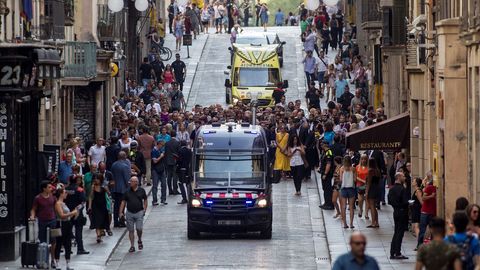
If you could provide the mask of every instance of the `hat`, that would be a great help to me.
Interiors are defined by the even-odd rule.
[[[130,143],[130,147],[132,148],[136,148],[138,145],[139,144],[135,141],[133,141]]]

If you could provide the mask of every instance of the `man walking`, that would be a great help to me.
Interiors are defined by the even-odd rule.
[[[317,64],[315,59],[313,56],[313,51],[311,50],[307,50],[306,53],[306,55],[303,61],[302,62],[304,65],[304,70],[306,77],[307,81],[307,85],[310,85],[310,82],[315,80],[315,76],[316,66]]]
[[[130,178],[130,187],[125,193],[122,198],[119,215],[121,217],[123,217],[125,208],[127,209],[125,217],[127,225],[127,229],[129,233],[129,237],[131,246],[128,252],[135,252],[135,247],[134,243],[135,239],[135,231],[136,229],[138,240],[138,249],[141,250],[143,249],[142,235],[143,229],[143,222],[146,211],[148,206],[147,195],[144,189],[139,186],[139,181],[138,177],[134,176]]]
[[[95,145],[91,146],[88,152],[87,163],[89,165],[93,164],[98,165],[99,162],[107,160],[106,159],[106,153],[104,143],[104,139],[102,138],[98,138]]]
[[[135,140],[130,143],[130,151],[128,155],[128,159],[129,158],[131,163],[132,169],[136,174],[136,175],[140,181],[143,179],[143,176],[146,172],[146,166],[144,157],[142,153],[143,152],[138,151],[138,144]]]
[[[73,156],[72,152],[67,152],[66,154],[66,158],[64,161],[60,162],[58,169],[58,179],[60,183],[67,184],[68,182],[68,178],[73,172],[72,168],[73,164],[72,162]]]
[[[190,174],[191,150],[187,146],[187,141],[180,141],[180,148],[178,154],[177,166],[177,170],[179,182],[179,186],[182,197],[182,200],[177,204],[184,204],[188,203],[187,196],[186,187],[188,188],[190,181]]]
[[[321,142],[321,146],[324,153],[322,158],[320,171],[322,179],[322,187],[324,195],[324,204],[319,207],[325,210],[333,210],[334,208],[332,201],[332,196],[333,192],[332,185],[332,181],[333,175],[335,170],[333,160],[333,154],[329,147],[328,142],[324,140]]]
[[[277,13],[275,15],[275,25],[278,26],[283,26],[284,20],[285,15],[284,14],[281,10],[282,9],[278,9]]]
[[[172,129],[171,134],[171,140],[165,144],[165,159],[167,167],[167,182],[169,193],[169,195],[177,195],[181,193],[178,190],[177,184],[176,163],[177,158],[178,160],[178,155],[180,148],[180,144],[176,137],[176,131]]]
[[[155,141],[153,137],[149,133],[146,126],[142,126],[139,130],[140,135],[137,139],[138,143],[138,151],[141,152],[144,158],[146,168],[145,173],[145,182],[147,186],[151,186],[152,184],[151,173],[151,152],[155,145]]]
[[[72,225],[74,225],[75,233],[75,238],[77,246],[77,255],[85,255],[91,253],[84,249],[83,240],[83,227],[86,222],[86,218],[83,214],[82,208],[78,208],[79,204],[80,205],[84,206],[86,201],[86,197],[84,189],[77,184],[77,179],[80,178],[81,180],[81,176],[70,175],[69,180],[69,185],[65,189],[68,195],[65,200],[65,203],[70,210],[71,211],[77,210],[79,214],[72,222]]]
[[[333,266],[332,270],[352,270],[359,269],[378,270],[380,269],[378,264],[374,258],[365,254],[366,247],[367,241],[366,236],[359,232],[354,232],[350,238],[350,252],[344,254],[337,258]]]
[[[397,172],[395,175],[395,184],[390,190],[388,194],[388,202],[394,209],[393,217],[394,221],[394,233],[391,244],[390,253],[390,259],[407,259],[409,258],[401,254],[401,247],[404,233],[408,226],[408,206],[409,206],[407,193],[404,185],[405,179],[405,175],[401,172]]]
[[[180,87],[180,91],[183,91],[183,86],[186,76],[187,71],[186,68],[186,64],[182,61],[180,59],[180,54],[177,53],[175,57],[176,57],[176,59],[173,63],[172,61],[171,68],[172,68],[174,72],[175,80],[179,85]]]
[[[428,182],[426,186],[423,191],[421,211],[419,230],[418,240],[417,244],[417,248],[423,243],[426,230],[427,226],[432,218],[436,216],[436,188],[433,184],[433,177],[427,178]]]
[[[125,227],[125,223],[124,225],[123,222],[119,222],[119,217],[120,203],[124,194],[128,188],[128,182],[131,176],[131,166],[130,162],[127,158],[127,154],[123,151],[119,151],[118,160],[113,163],[111,171],[113,176],[113,186],[111,191],[114,202],[114,227]]]
[[[154,206],[158,205],[158,188],[159,182],[161,185],[161,202],[163,205],[167,205],[166,198],[166,174],[165,155],[164,150],[165,140],[158,140],[155,146],[151,152],[151,170],[153,182],[152,191],[152,205]]]
[[[460,253],[456,250],[454,246],[444,241],[446,230],[446,225],[444,220],[440,218],[431,218],[429,226],[432,236],[432,240],[427,244],[421,246],[417,253],[416,270],[421,270],[425,268],[426,270],[447,269],[462,270],[462,265],[460,259]],[[443,256],[438,256],[440,254]]]

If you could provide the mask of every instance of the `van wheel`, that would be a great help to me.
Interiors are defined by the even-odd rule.
[[[270,225],[272,224],[268,225],[265,229],[260,232],[260,238],[263,239],[271,239],[272,237],[272,225]]]
[[[200,238],[200,232],[194,229],[190,224],[190,222],[188,222],[187,229],[187,238],[191,240],[198,239]]]

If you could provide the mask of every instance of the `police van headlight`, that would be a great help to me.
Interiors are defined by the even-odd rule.
[[[267,199],[263,198],[259,199],[257,201],[257,207],[261,208],[265,208],[268,204],[268,203]]]
[[[191,200],[191,206],[197,208],[202,206],[202,201],[199,199],[195,198]]]

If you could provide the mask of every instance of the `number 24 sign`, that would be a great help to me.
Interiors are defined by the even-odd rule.
[[[0,73],[0,86],[13,86],[18,85],[21,79],[21,65],[3,65],[5,66],[1,66]]]

